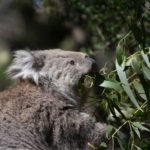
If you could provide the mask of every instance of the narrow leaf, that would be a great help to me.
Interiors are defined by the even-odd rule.
[[[141,138],[140,132],[139,132],[138,128],[133,125],[131,121],[132,127],[133,129],[139,138]]]
[[[142,69],[145,76],[149,81],[150,79],[150,70],[146,67],[143,65],[142,64]]]
[[[102,87],[113,89],[119,92],[123,89],[122,88],[119,82],[118,83],[116,82],[104,80],[105,81],[101,84],[99,85]]]
[[[135,145],[136,149],[139,150],[143,150],[141,148]]]
[[[116,49],[116,53],[118,64],[121,65],[123,61],[123,54],[119,43]]]
[[[143,86],[138,82],[134,80],[133,84],[136,90],[142,99],[143,98],[145,100],[147,100]]]
[[[122,82],[122,85],[125,91],[129,97],[131,101],[136,107],[142,111],[142,110],[139,105],[136,99],[135,98],[133,93],[128,83],[128,82],[125,71],[124,72],[125,66],[125,59],[121,66],[120,67],[117,61],[116,62],[116,66],[117,72],[121,82]]]
[[[133,125],[134,126],[142,130],[144,130],[150,132],[150,130],[142,125],[138,122],[134,122],[132,123]]]
[[[141,72],[141,65],[138,59],[138,57],[134,57],[130,60],[131,62],[131,66],[136,73],[140,74]]]
[[[130,136],[128,144],[128,149],[131,150],[134,142],[134,133],[130,127]]]
[[[141,51],[141,54],[145,62],[150,69],[150,64],[148,56],[143,52],[145,51]]]

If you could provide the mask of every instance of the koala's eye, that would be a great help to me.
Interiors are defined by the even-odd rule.
[[[74,60],[71,60],[70,63],[71,65],[75,65],[75,64]]]

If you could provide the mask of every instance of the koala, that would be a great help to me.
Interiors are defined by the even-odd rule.
[[[101,142],[105,141],[105,134],[107,129],[107,125],[102,123],[97,122],[88,114],[83,112],[78,109],[77,101],[79,100],[77,89],[77,84],[80,78],[91,71],[95,63],[94,61],[85,54],[80,52],[65,51],[58,49],[52,50],[27,51],[21,50],[15,52],[14,59],[7,72],[14,79],[18,79],[17,84],[0,93],[0,150],[93,150],[88,144],[88,142],[97,147]]]

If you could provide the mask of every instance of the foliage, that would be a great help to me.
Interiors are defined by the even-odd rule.
[[[108,126],[108,130],[107,131],[106,136],[108,140],[100,144],[103,148],[106,142],[106,145],[108,141],[111,140],[117,139],[120,146],[122,150],[129,150],[135,148],[138,150],[143,149],[142,143],[146,140],[143,138],[140,132],[142,130],[149,132],[150,132],[150,130],[146,127],[143,126],[146,125],[150,128],[150,117],[149,119],[150,113],[150,67],[149,56],[150,52],[150,48],[145,48],[143,49],[138,51],[131,55],[127,58],[123,54],[118,56],[116,60],[116,70],[112,71],[109,73],[104,73],[103,76],[104,80],[103,81],[99,86],[104,87],[104,88],[99,97],[99,99],[107,101],[106,102],[107,108],[113,116],[115,119],[115,123],[119,121],[120,125],[116,131],[110,136],[110,134],[112,130],[112,126]],[[123,127],[128,125],[128,127],[130,138],[128,142],[128,146],[127,148],[127,144],[123,144],[126,142],[118,136],[117,135],[118,131]],[[124,113],[127,108],[127,107],[132,109],[134,110],[132,114],[130,116]],[[146,145],[148,146],[144,145],[144,149],[148,149],[149,145],[147,141]],[[135,142],[138,138],[142,140],[139,144]],[[118,51],[118,47],[116,52],[121,53],[121,47]],[[145,54],[144,49],[148,50]],[[121,57],[124,56],[123,58]],[[119,63],[120,60],[120,65]],[[101,77],[100,80],[102,79]]]
[[[112,149],[114,149],[114,143],[115,145],[114,139],[118,139],[117,140],[120,146],[121,150],[131,150],[135,149],[140,150],[142,149],[147,150],[149,149],[149,143],[146,138],[143,138],[145,133],[146,132],[150,132],[150,117],[149,119],[150,113],[150,60],[149,62],[150,47],[146,47],[146,39],[144,33],[144,27],[140,21],[139,24],[134,24],[134,28],[131,28],[131,31],[124,37],[120,40],[116,49],[116,70],[114,70],[109,73],[103,72],[102,76],[103,76],[104,80],[99,86],[104,88],[100,95],[98,99],[105,100],[107,109],[109,110],[115,120],[114,123],[116,123],[120,126],[118,128],[111,136],[110,134],[112,130],[112,125],[109,125],[106,135],[107,141],[102,142],[99,147],[93,147],[98,150],[100,147],[106,147],[106,145],[111,139],[113,145]],[[139,46],[139,50],[134,53],[126,58],[126,41],[129,37],[132,33]],[[123,127],[127,128],[130,139],[126,141],[119,136],[119,132]],[[128,108],[134,109],[130,115],[126,111],[127,107]],[[142,27],[140,28],[136,27],[140,24]],[[144,130],[145,132],[140,132]],[[98,79],[101,80],[102,78]]]
[[[116,0],[98,1],[100,0],[62,0],[64,1],[59,0],[55,1],[56,0],[33,0],[37,2],[42,2],[42,6],[41,4],[42,9],[46,11],[51,16],[58,19],[62,19],[64,23],[66,22],[70,22],[74,25],[76,26],[80,26],[82,28],[89,34],[91,42],[86,45],[84,45],[93,50],[103,50],[105,51],[109,50],[109,54],[114,49],[116,45],[118,40],[131,28],[133,29],[136,27],[140,32],[140,27],[136,26],[136,24],[142,16],[145,11],[146,7],[146,0],[137,0],[139,1],[134,0],[130,1],[126,0],[122,1]],[[149,13],[146,13],[145,19],[143,23],[147,26],[148,26],[149,18]],[[132,47],[133,49],[134,41],[131,42],[128,42],[128,48]],[[139,37],[140,34],[134,32],[132,33],[137,34],[136,37]],[[149,43],[149,39],[147,42]],[[148,36],[148,34],[145,35]],[[143,38],[142,35],[141,38]]]

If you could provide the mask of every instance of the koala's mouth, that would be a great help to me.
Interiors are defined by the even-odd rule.
[[[97,82],[97,78],[98,80],[100,75],[101,76],[99,73],[99,70],[97,65],[94,60],[93,62],[90,69],[84,74],[80,76],[82,77],[79,77],[78,85],[80,85],[77,87],[82,87],[80,86],[87,88],[92,88],[95,84]]]
[[[95,78],[95,77],[90,75],[90,73],[82,75],[82,78],[81,76],[80,81],[82,85],[83,86],[87,88],[92,88],[94,86]]]
[[[96,77],[94,74],[94,72],[90,72],[90,73],[83,74],[80,78],[78,82],[79,85],[87,88],[92,88],[94,85]]]
[[[83,86],[83,87],[87,88],[91,88],[95,86],[99,86],[104,80],[104,77],[103,76],[99,74],[99,72],[92,71],[86,74],[82,75],[78,82],[79,87]]]

